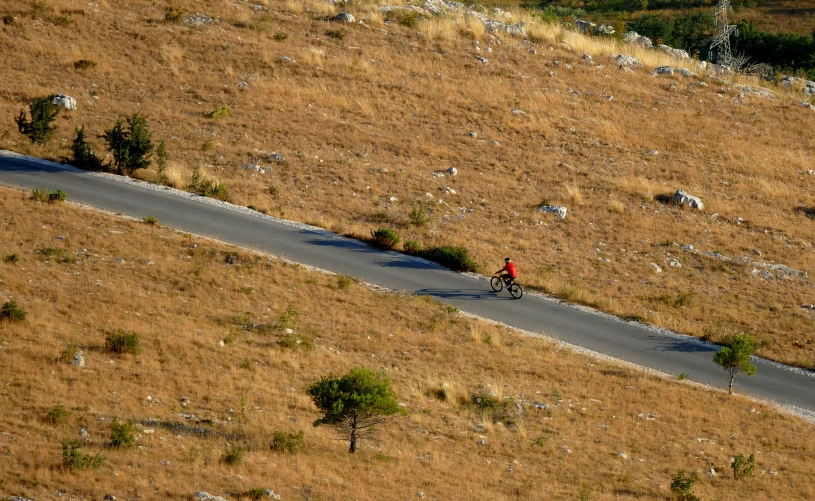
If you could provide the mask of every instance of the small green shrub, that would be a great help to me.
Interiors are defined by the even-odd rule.
[[[355,282],[354,278],[346,275],[337,275],[337,288],[341,290],[346,290]]]
[[[135,444],[135,432],[136,428],[135,423],[130,421],[126,422],[120,422],[116,418],[111,424],[111,434],[109,444],[110,448],[123,449],[127,449],[133,447]]]
[[[245,493],[245,496],[253,500],[259,500],[270,497],[266,491],[266,489],[260,488],[254,488],[256,489],[251,489]]]
[[[456,271],[467,272],[474,272],[478,271],[478,265],[472,260],[467,249],[462,247],[454,246],[442,246],[438,247],[433,247],[420,252],[420,256],[424,258]]]
[[[697,474],[694,472],[689,475],[684,470],[680,470],[672,479],[670,486],[671,491],[680,501],[698,501],[698,497],[692,493],[692,489],[697,479]]]
[[[156,154],[156,162],[159,176],[163,177],[169,157],[169,154],[167,150],[165,141],[161,140],[155,152]]]
[[[408,216],[410,220],[414,225],[421,226],[426,225],[430,221],[430,217],[427,210],[426,206],[423,204],[419,204],[414,206]]]
[[[44,144],[52,138],[57,128],[53,123],[59,112],[59,107],[53,104],[54,94],[50,96],[32,99],[29,104],[30,119],[28,119],[25,110],[21,110],[16,120],[17,125],[20,132],[28,137],[34,144]]]
[[[229,110],[228,105],[223,105],[209,112],[205,113],[206,116],[216,120],[221,118],[225,118],[229,116]]]
[[[59,404],[47,412],[44,421],[54,426],[61,425],[66,423],[70,413],[62,404]]]
[[[144,223],[150,225],[150,226],[154,226],[158,224],[158,220],[153,216],[149,215],[145,217],[144,216],[143,221]]]
[[[277,41],[284,41],[284,40],[288,39],[289,35],[287,33],[279,32],[278,32],[273,35],[273,39]]]
[[[74,62],[74,68],[79,71],[89,69],[95,68],[97,65],[96,61],[85,59],[81,59]]]
[[[285,310],[280,312],[278,319],[281,327],[284,328],[293,328],[295,327],[300,316],[300,312],[299,311],[294,303],[290,303]]]
[[[84,126],[76,130],[72,145],[72,158],[68,161],[72,165],[83,170],[98,171],[105,170],[105,166],[101,159],[94,153],[89,142],[86,140]]]
[[[413,255],[417,255],[420,254],[421,250],[420,244],[414,240],[409,240],[403,243],[403,248],[405,253]]]
[[[193,192],[205,196],[218,199],[224,201],[228,201],[230,198],[226,185],[222,183],[214,182],[204,177],[200,169],[200,165],[195,167],[189,188]]]
[[[755,458],[753,453],[746,460],[743,455],[739,454],[734,460],[731,466],[734,474],[734,479],[739,480],[750,476],[753,474],[755,467]]]
[[[324,33],[330,38],[341,40],[345,39],[350,33],[347,29],[339,28],[341,29],[329,30]]]
[[[239,465],[242,461],[244,457],[246,451],[245,447],[236,444],[231,446],[225,450],[221,457],[221,462],[231,466]]]
[[[296,454],[302,451],[305,445],[304,438],[304,432],[302,429],[297,433],[290,433],[278,430],[274,432],[273,438],[270,447],[271,450],[278,453],[289,454]]]
[[[105,347],[108,352],[118,354],[137,354],[141,352],[140,337],[137,333],[125,331],[122,328],[115,331],[108,333],[105,340]]]
[[[685,380],[689,377],[688,374],[683,372],[684,373],[680,373],[677,377],[678,380]]]
[[[11,300],[3,304],[2,308],[0,308],[0,320],[4,320],[16,322],[20,322],[24,321],[27,315],[25,311],[21,309],[15,301]]]
[[[67,198],[67,193],[60,189],[56,191],[52,191],[47,189],[38,189],[40,188],[32,190],[32,199],[37,201],[49,203],[53,203],[63,201]]]
[[[149,167],[151,162],[150,157],[154,148],[145,115],[136,113],[127,117],[119,119],[111,129],[105,131],[103,137],[109,149],[113,156],[114,162],[119,174],[128,174],[136,169]]]
[[[372,239],[371,243],[378,248],[386,250],[391,250],[399,243],[400,239],[398,235],[391,229],[379,227],[376,231],[371,231]]]
[[[35,252],[40,260],[45,261],[52,260],[60,264],[71,264],[75,262],[75,258],[70,255],[66,255],[65,250],[60,248],[52,247],[45,247],[47,248],[37,249]]]
[[[6,263],[13,264],[19,262],[19,255],[15,253],[11,253],[13,254],[6,255],[3,259],[4,263]]]
[[[61,352],[59,359],[62,363],[71,364],[79,350],[75,344],[71,343]]]
[[[170,24],[176,24],[180,23],[183,19],[183,17],[186,13],[186,8],[182,7],[168,7],[165,12],[164,22]]]
[[[16,21],[14,16],[10,14],[7,14],[3,16],[3,21],[4,25],[15,25]]]
[[[399,24],[407,27],[412,28],[416,27],[417,23],[418,23],[419,17],[415,12],[409,12],[402,16],[399,20]]]
[[[489,416],[493,422],[505,421],[509,416],[509,411],[512,404],[511,400],[502,400],[490,395],[482,394],[472,394],[468,403],[470,407],[483,413]]]
[[[80,454],[79,450],[83,444],[78,440],[69,439],[62,442],[62,465],[64,469],[73,470],[83,470],[89,468],[98,468],[104,463],[107,458],[101,454],[91,455]]]

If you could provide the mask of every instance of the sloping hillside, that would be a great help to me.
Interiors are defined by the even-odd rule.
[[[801,106],[801,89],[770,88],[773,98],[759,96],[756,81],[744,88],[705,74],[697,64],[609,39],[587,39],[556,26],[539,24],[519,10],[510,17],[490,12],[508,23],[526,21],[526,37],[487,32],[480,18],[461,14],[425,18],[406,8],[384,12],[373,2],[350,3],[346,9],[363,23],[330,22],[338,7],[323,2],[186,2],[109,1],[90,4],[65,1],[44,3],[10,0],[1,7],[7,21],[0,29],[3,80],[0,84],[0,147],[50,158],[68,156],[75,128],[84,125],[96,150],[105,153],[100,135],[122,116],[145,113],[155,141],[165,140],[172,162],[160,176],[154,168],[133,174],[187,188],[197,166],[202,176],[222,181],[234,202],[362,238],[381,225],[420,245],[465,245],[487,271],[497,267],[508,254],[520,265],[523,284],[607,311],[717,341],[732,332],[751,331],[763,341],[761,355],[809,368],[815,364],[810,304],[815,232],[811,218],[815,111]],[[44,146],[33,145],[17,131],[14,119],[30,99],[57,92],[77,98],[77,110],[60,113],[57,138]],[[702,199],[705,210],[692,210],[669,203],[678,188]],[[696,76],[648,74],[654,65],[687,66]],[[543,204],[566,206],[569,214],[561,220],[535,210]],[[647,66],[622,66],[609,53],[635,55]],[[228,105],[228,116],[213,118],[210,113]],[[417,210],[429,219],[410,217]]]
[[[666,499],[672,479],[681,470],[700,475],[692,491],[703,499],[813,499],[811,478],[813,455],[812,425],[740,396],[731,396],[580,356],[546,342],[469,318],[426,298],[370,291],[347,277],[332,276],[153,225],[83,210],[68,204],[34,202],[28,193],[0,188],[0,304],[11,300],[27,315],[23,321],[0,320],[0,458],[0,495],[42,499],[99,500],[110,494],[119,499],[192,499],[195,492],[247,500],[269,488],[285,499]],[[304,390],[319,377],[361,366],[385,372],[407,414],[381,426],[379,437],[352,456],[330,428],[311,426],[320,415]],[[271,450],[276,432],[298,434],[302,429],[304,448],[292,455]],[[76,469],[79,460],[62,450],[69,439],[79,441],[78,455],[105,456],[99,468]],[[731,457],[752,455],[756,463],[752,477],[733,480]],[[114,352],[107,337],[129,334],[126,346],[141,348],[135,354]],[[125,448],[127,433],[112,434],[113,422],[132,424],[133,447]]]

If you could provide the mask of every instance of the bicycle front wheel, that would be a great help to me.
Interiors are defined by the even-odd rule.
[[[514,283],[509,287],[509,291],[512,297],[516,299],[520,299],[521,298],[523,294],[523,290],[520,285]]]
[[[500,292],[503,288],[503,282],[500,278],[496,276],[497,277],[492,277],[490,281],[491,288],[496,292]]]

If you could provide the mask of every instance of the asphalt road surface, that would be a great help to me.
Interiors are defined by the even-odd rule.
[[[0,183],[27,189],[38,188],[63,189],[71,200],[113,212],[141,218],[151,214],[162,224],[188,232],[211,237],[239,246],[260,250],[305,264],[348,275],[392,289],[431,295],[464,311],[530,331],[544,334],[578,346],[643,366],[674,374],[687,373],[690,380],[726,388],[729,374],[711,361],[716,348],[689,338],[664,335],[656,331],[526,294],[521,300],[513,300],[506,291],[494,293],[486,281],[459,274],[428,263],[395,253],[381,252],[358,242],[336,237],[322,231],[315,231],[273,221],[176,195],[166,191],[156,191],[85,173],[66,170],[42,161],[7,156],[0,152]],[[758,360],[758,373],[752,377],[736,376],[735,391],[815,411],[815,377],[811,374]]]

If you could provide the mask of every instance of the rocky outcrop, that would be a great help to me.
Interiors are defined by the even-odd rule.
[[[677,190],[674,196],[674,200],[677,204],[682,205],[687,205],[691,208],[701,210],[704,208],[704,205],[700,198],[693,196],[682,190]]]
[[[623,41],[627,43],[632,44],[640,45],[644,47],[649,49],[653,47],[652,41],[648,37],[642,36],[635,32],[631,31],[624,34],[623,37]]]
[[[631,66],[641,66],[644,64],[637,59],[635,57],[623,54],[611,54],[610,58],[614,59],[617,65],[626,67]]]
[[[556,215],[559,219],[563,219],[566,217],[568,210],[565,206],[558,206],[544,205],[537,208],[537,212],[546,213],[552,213]]]
[[[76,110],[76,100],[72,97],[66,95],[58,94],[53,97],[52,104],[59,106],[68,110]]]

